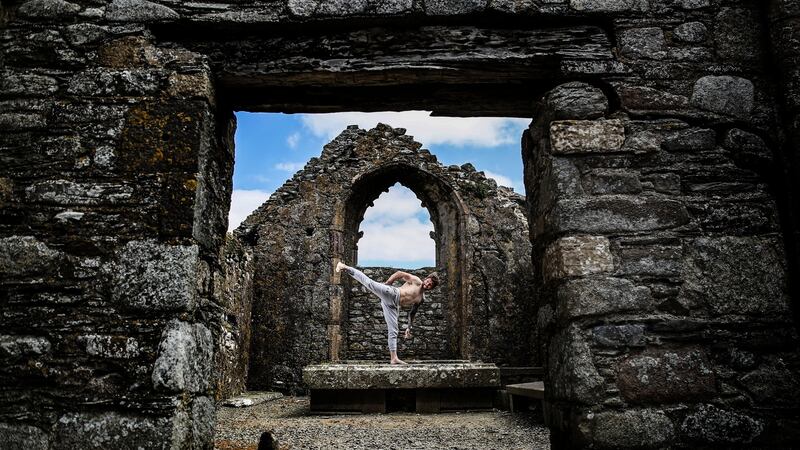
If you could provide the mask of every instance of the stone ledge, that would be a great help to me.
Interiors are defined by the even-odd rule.
[[[500,375],[498,367],[491,363],[452,362],[432,363],[411,363],[407,365],[395,365],[376,363],[361,362],[348,364],[332,363],[305,366],[303,370],[303,379],[310,389],[349,389],[448,388],[471,387],[500,387]]]

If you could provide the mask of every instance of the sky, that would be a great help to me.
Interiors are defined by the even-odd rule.
[[[529,125],[530,119],[506,118],[468,118],[432,117],[425,111],[368,113],[354,112],[319,114],[295,114],[238,112],[235,139],[235,160],[232,201],[229,219],[229,231],[234,229],[311,158],[320,156],[323,147],[349,125],[356,124],[365,129],[373,128],[378,122],[407,129],[407,133],[429,150],[445,165],[470,163],[500,184],[524,193],[520,140],[523,130]],[[428,213],[412,191],[398,184],[380,196],[366,213],[360,229],[364,234],[359,243],[358,265],[363,266],[386,266],[410,269],[435,265],[435,245],[429,234],[433,227]]]

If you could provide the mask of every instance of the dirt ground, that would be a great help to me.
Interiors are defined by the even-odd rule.
[[[219,407],[217,413],[215,448],[219,450],[257,450],[262,433],[271,432],[273,449],[351,449],[356,450],[401,449],[549,449],[549,432],[543,424],[535,423],[532,417],[526,414],[512,414],[506,411],[456,412],[436,414],[397,413],[356,415],[309,415],[308,397],[287,397],[246,408]]]

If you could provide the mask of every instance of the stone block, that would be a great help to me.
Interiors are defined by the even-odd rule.
[[[553,157],[551,160],[552,179],[551,184],[552,194],[557,197],[569,197],[582,196],[584,193],[580,180],[580,173],[574,163],[567,158],[563,157]]]
[[[641,58],[662,58],[666,55],[664,51],[665,47],[665,39],[663,29],[656,27],[650,27],[646,28],[635,28],[622,31],[619,36],[619,48],[622,56]]]
[[[113,70],[106,68],[100,69],[91,69],[77,74],[69,79],[67,91],[71,95],[104,97],[149,96],[161,93],[167,85],[167,76],[165,72],[157,69],[137,69]]]
[[[344,16],[356,14],[362,14],[366,12],[368,7],[368,0],[332,0],[330,1],[318,1],[315,13],[318,16]]]
[[[679,246],[665,246],[661,245],[641,246],[622,246],[615,252],[618,257],[619,263],[618,273],[622,275],[633,275],[655,277],[670,277],[679,276],[682,272],[683,267],[682,254],[682,248]]]
[[[712,238],[691,239],[685,243],[684,250],[687,258],[684,273],[685,282],[681,294],[708,307],[715,314],[757,315],[761,317],[767,315],[781,316],[789,313],[789,303],[784,252],[780,240],[774,237],[728,237]]]
[[[365,362],[356,362],[344,364],[331,363],[306,366],[303,370],[303,379],[310,389],[389,389],[418,388],[459,388],[498,387],[500,382],[500,372],[495,364],[445,361],[406,365],[402,366]]]
[[[117,149],[117,165],[122,169],[143,173],[177,172],[182,171],[188,174],[195,174],[200,166],[200,157],[204,144],[215,138],[211,136],[212,129],[209,125],[211,117],[208,107],[202,101],[187,102],[150,102],[136,105],[130,108],[126,115],[120,143]]]
[[[569,236],[557,240],[548,247],[545,253],[543,265],[545,280],[551,280],[613,271],[613,261],[609,246],[608,238],[601,236]]]
[[[549,344],[548,357],[548,363],[551,377],[546,396],[549,400],[565,400],[588,404],[596,403],[604,393],[604,379],[599,374],[594,364],[590,348],[577,326],[571,326],[554,334]]]
[[[71,17],[78,13],[81,9],[80,5],[62,0],[28,0],[21,5],[17,11],[21,17],[30,18],[44,18],[48,19],[65,18]]]
[[[547,113],[551,115],[553,120],[590,120],[602,117],[607,113],[609,106],[608,100],[602,90],[584,82],[572,82],[558,86],[546,94],[544,101]]]
[[[717,55],[721,58],[727,60],[740,61],[755,60],[761,53],[761,37],[764,32],[759,12],[750,8],[741,8],[721,7],[714,21],[715,27],[714,38]]]
[[[36,336],[0,335],[0,355],[14,358],[18,358],[24,356],[36,356],[48,353],[51,349],[51,344],[47,338]]]
[[[124,450],[143,449],[171,449],[173,422],[167,418],[143,417],[113,412],[105,413],[71,413],[63,415],[58,421],[55,426],[54,448],[65,449],[100,450],[115,449]]]
[[[642,11],[646,11],[650,9],[650,0],[570,0],[570,6],[574,9],[580,11],[607,12],[619,12]]]
[[[634,285],[629,279],[607,278],[585,278],[570,280],[557,288],[557,317],[567,320],[589,316],[599,316],[614,313],[647,311],[651,308],[652,297],[648,288]]]
[[[408,13],[414,9],[413,0],[388,0],[370,1],[362,0],[352,1],[340,0],[330,1],[308,0],[289,0],[288,3],[289,12],[293,15],[299,17],[312,17],[317,16],[340,17],[352,15],[376,14],[381,15],[390,15]]]
[[[192,324],[175,319],[168,323],[163,333],[159,347],[159,355],[155,363],[152,375],[153,384],[156,389],[172,392],[205,392],[211,385],[211,374],[213,363],[212,333],[202,324]]]
[[[712,397],[716,394],[716,380],[713,368],[705,352],[697,348],[685,348],[681,349],[650,349],[628,357],[617,364],[617,385],[623,397],[631,403],[677,403],[683,401],[695,401]]]
[[[425,10],[428,15],[435,15],[439,16],[444,15],[455,15],[468,14],[482,11],[486,8],[488,1],[486,0],[426,0],[425,5]]]
[[[53,94],[58,91],[59,86],[57,80],[51,77],[33,74],[20,73],[16,73],[9,71],[5,71],[0,74],[0,94],[7,96],[17,96],[32,97],[47,96]]]
[[[172,21],[179,19],[179,14],[167,6],[145,0],[113,0],[106,8],[105,15],[105,19],[112,22],[129,22],[146,23]]]
[[[577,154],[619,152],[625,140],[625,130],[621,121],[616,119],[591,121],[581,120],[568,120],[552,122],[550,126],[550,137],[551,149],[554,154]]]
[[[599,448],[656,448],[668,446],[674,443],[675,433],[675,428],[673,423],[663,411],[654,409],[644,409],[644,410],[610,411],[604,412],[594,415],[591,439]]]
[[[600,346],[613,348],[626,347],[641,347],[646,344],[645,337],[645,329],[644,325],[605,325],[592,328],[592,338],[595,344]]]
[[[210,397],[197,397],[192,401],[191,412],[192,421],[191,424],[193,448],[201,448],[213,442],[214,434],[214,429],[216,422],[216,418],[215,414],[216,410],[214,400]]]
[[[707,37],[708,31],[705,25],[700,22],[687,22],[676,27],[673,31],[673,38],[679,42],[688,43],[700,43],[705,41]]]
[[[633,172],[625,169],[595,169],[585,176],[585,180],[586,190],[592,194],[598,195],[609,194],[634,194],[642,192],[642,186],[637,172]]]
[[[116,260],[110,267],[112,282],[111,290],[113,300],[119,305],[138,310],[151,311],[190,311],[196,306],[196,286],[198,278],[199,252],[197,245],[185,246],[170,245],[149,241],[130,241],[116,254]]]
[[[57,274],[59,264],[63,261],[64,255],[59,251],[52,249],[42,242],[32,236],[13,236],[0,239],[0,274],[3,278],[18,277],[47,274],[52,275]]]
[[[680,427],[682,433],[692,441],[715,445],[730,444],[748,444],[761,435],[765,428],[763,420],[733,411],[725,410],[709,404],[700,405],[698,409],[683,420]]]
[[[667,194],[681,194],[681,180],[679,175],[672,173],[652,173],[642,177],[642,182],[651,185],[654,191]]]
[[[123,183],[85,183],[68,180],[48,180],[33,184],[24,190],[29,201],[63,205],[113,205],[131,203],[135,189],[130,185]]]
[[[50,435],[43,430],[37,427],[23,424],[5,423],[0,423],[0,448],[7,450],[46,450],[50,449]]]
[[[770,151],[763,139],[758,135],[736,128],[734,128],[727,131],[725,134],[722,145],[723,147],[736,153],[750,153],[759,154],[764,153],[769,154]]]
[[[705,8],[710,6],[710,0],[679,0],[675,3],[680,7],[686,10],[693,10]]]
[[[636,112],[682,111],[688,109],[690,102],[686,96],[674,94],[660,90],[643,86],[621,85],[615,87],[621,101],[623,108],[629,111]]]
[[[740,118],[749,118],[754,105],[754,87],[751,81],[743,78],[732,76],[706,76],[697,80],[694,86],[691,101],[692,105],[710,111]]]
[[[726,132],[722,145],[726,149],[730,150],[732,158],[738,166],[769,176],[774,169],[774,155],[762,138],[755,134],[739,129],[734,128]]]
[[[593,234],[648,231],[680,227],[689,223],[689,216],[685,207],[681,202],[660,197],[615,195],[589,198],[563,199],[557,202],[552,213],[551,225],[555,232],[593,233]]]
[[[795,408],[800,404],[800,375],[786,367],[785,363],[779,360],[775,361],[770,360],[741,377],[740,381],[758,406],[774,405]]]
[[[662,143],[662,148],[667,151],[674,152],[697,152],[711,150],[716,146],[716,133],[710,129],[691,128],[686,130],[677,131],[666,136]]]
[[[622,150],[628,152],[632,152],[637,154],[646,153],[653,153],[661,150],[661,144],[663,140],[663,135],[649,131],[642,131],[633,133],[627,135]]]
[[[129,359],[137,357],[140,352],[139,344],[136,339],[123,336],[103,335],[92,334],[80,336],[78,339],[85,347],[87,354],[98,357],[104,358]]]
[[[66,40],[73,46],[80,46],[99,42],[105,39],[110,33],[107,28],[102,26],[88,23],[80,23],[67,26],[63,33]]]

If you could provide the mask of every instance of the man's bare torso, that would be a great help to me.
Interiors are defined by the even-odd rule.
[[[418,277],[414,277],[411,281],[406,281],[403,285],[399,287],[400,295],[400,303],[401,307],[406,307],[411,306],[420,302],[423,294],[422,281]]]

